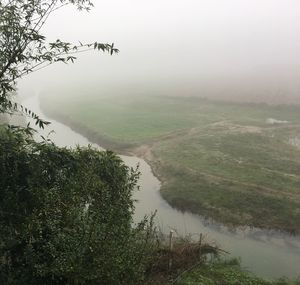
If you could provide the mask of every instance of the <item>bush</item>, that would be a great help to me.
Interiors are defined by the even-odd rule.
[[[49,142],[36,143],[25,130],[8,129],[0,134],[0,241],[0,284],[135,284],[141,280],[151,252],[152,224],[146,219],[134,228],[132,218],[134,210],[132,193],[135,188],[139,174],[138,169],[127,168],[119,157],[109,151],[100,151],[90,148],[78,148],[74,149],[60,148]]]

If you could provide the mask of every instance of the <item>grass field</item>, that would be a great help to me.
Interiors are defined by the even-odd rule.
[[[217,285],[222,284],[227,285],[231,284],[242,285],[299,285],[300,281],[291,281],[282,279],[275,281],[268,281],[254,276],[248,272],[243,271],[240,266],[238,261],[234,259],[226,262],[219,262],[211,263],[206,265],[200,266],[191,271],[184,274],[182,276],[176,283],[178,285]]]
[[[90,135],[101,143],[118,151],[135,153],[148,161],[159,178],[163,182],[161,192],[164,198],[172,205],[184,210],[189,210],[227,224],[255,226],[265,228],[273,228],[297,233],[300,228],[300,149],[297,143],[300,136],[300,106],[271,106],[264,104],[246,104],[211,101],[197,98],[159,97],[144,96],[118,97],[99,97],[88,95],[80,98],[72,94],[71,98],[61,99],[57,96],[45,96],[42,107],[50,115],[77,126],[79,130],[85,130],[84,134]]]

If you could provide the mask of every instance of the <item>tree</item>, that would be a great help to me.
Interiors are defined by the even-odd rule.
[[[134,209],[132,194],[135,188],[139,174],[137,169],[129,169],[113,152],[102,152],[89,148],[78,148],[74,150],[58,147],[46,140],[39,143],[33,140],[30,128],[21,128],[10,126],[4,128],[0,127],[0,284],[135,284],[142,279],[151,249],[152,227],[145,218],[138,226],[133,226],[132,216]],[[78,52],[94,49],[112,54],[118,52],[113,44],[93,43],[75,45],[58,40],[49,44],[40,32],[48,17],[56,10],[66,5],[75,5],[80,9],[88,10],[93,6],[89,0],[0,0],[0,113],[11,113],[18,111],[33,117],[38,125],[42,128],[48,123],[39,118],[38,115],[11,100],[10,95],[15,89],[17,79],[46,66],[58,62],[68,63],[74,61]]]
[[[26,108],[12,101],[10,95],[15,89],[17,79],[54,63],[61,62],[65,63],[74,62],[77,53],[94,49],[112,54],[119,52],[112,44],[105,44],[96,42],[92,43],[86,43],[72,44],[58,39],[54,42],[47,42],[45,36],[41,34],[41,30],[50,15],[57,10],[68,5],[76,5],[79,10],[84,10],[89,11],[93,5],[90,0],[0,0],[0,113],[12,113],[18,111],[30,116],[35,119],[36,123],[42,128],[48,123],[39,118],[37,114],[35,114]]]
[[[146,218],[136,227],[132,227],[132,216],[134,209],[132,196],[139,174],[137,169],[128,168],[113,152],[98,151],[90,148],[78,148],[74,150],[58,147],[49,142],[38,143],[32,140],[31,136],[18,130],[8,129],[0,135],[0,249],[0,284],[135,284],[142,280],[151,251],[153,231]]]

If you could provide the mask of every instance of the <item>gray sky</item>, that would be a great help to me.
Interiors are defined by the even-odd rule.
[[[21,90],[44,90],[63,87],[67,91],[69,87],[94,88],[103,94],[129,94],[133,93],[154,94],[230,98],[237,100],[291,102],[300,99],[300,0],[147,0],[94,0],[95,7],[90,13],[80,12],[71,7],[62,9],[50,18],[44,31],[50,40],[61,39],[74,42],[83,41],[114,42],[120,50],[120,54],[114,57],[97,53],[81,54],[77,63],[69,66],[56,65],[30,76],[20,84]]]

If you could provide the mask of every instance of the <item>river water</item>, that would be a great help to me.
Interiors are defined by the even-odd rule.
[[[257,229],[248,229],[231,231],[219,224],[209,222],[199,216],[187,212],[183,213],[173,208],[161,197],[159,192],[160,186],[160,182],[153,174],[149,165],[143,160],[139,158],[120,155],[121,157],[128,166],[133,166],[140,165],[141,177],[139,182],[140,190],[135,193],[135,199],[137,199],[135,217],[137,221],[145,215],[157,210],[156,221],[163,231],[167,232],[174,228],[180,234],[186,234],[191,233],[196,235],[201,233],[205,235],[208,240],[214,241],[233,256],[242,258],[242,267],[260,276],[268,278],[278,278],[284,276],[295,278],[300,276],[300,236],[294,237],[276,232],[264,231]],[[37,96],[26,99],[23,103],[26,107],[40,115],[43,118],[52,122],[50,127],[40,133],[45,136],[52,130],[55,131],[49,136],[57,145],[61,146],[74,147],[77,145],[86,146],[91,143],[84,137],[77,133],[67,126],[45,116],[39,106],[39,101]],[[92,144],[96,147],[101,148],[98,145]]]

